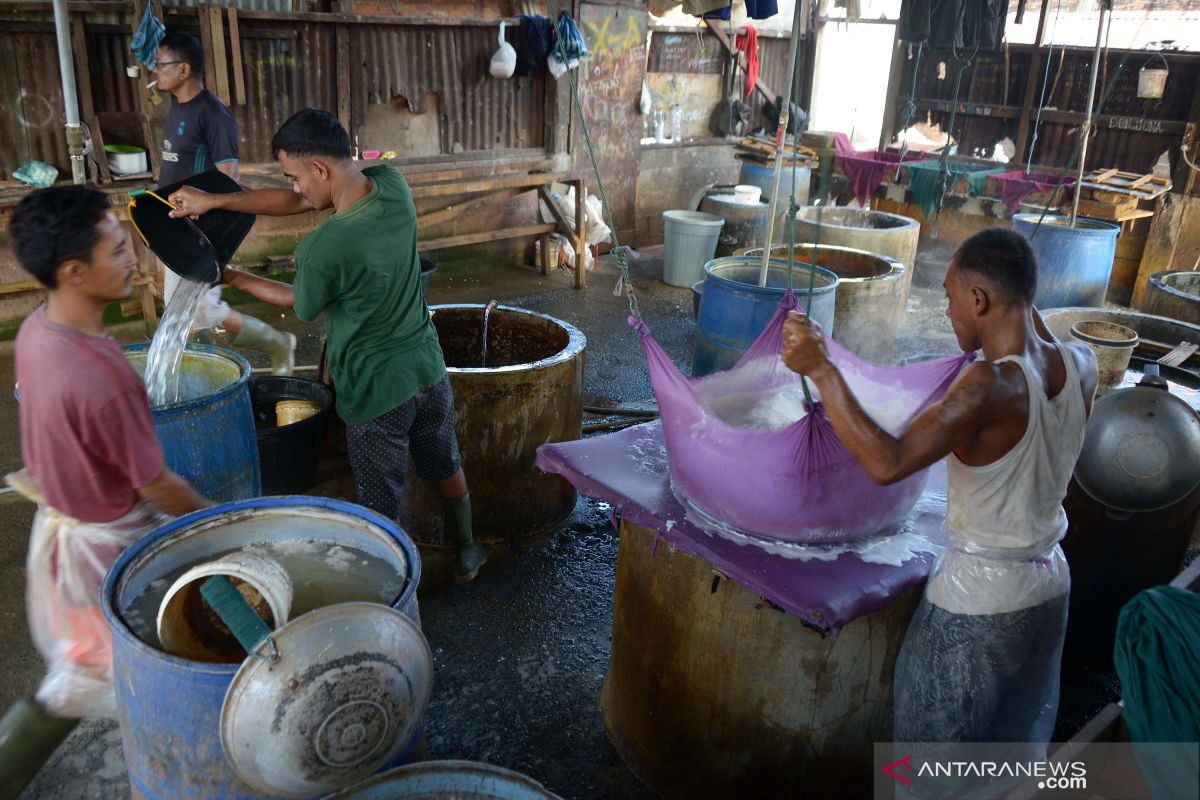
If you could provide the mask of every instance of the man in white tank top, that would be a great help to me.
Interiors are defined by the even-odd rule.
[[[880,485],[896,482],[946,457],[948,462],[947,549],[934,568],[896,664],[894,742],[1048,742],[1052,734],[1057,710],[1060,662],[1070,584],[1069,571],[1058,543],[1068,526],[1062,503],[1082,442],[1097,383],[1095,358],[1083,344],[1056,342],[1033,305],[1037,279],[1036,259],[1026,239],[1007,229],[992,228],[973,235],[954,253],[946,277],[947,313],[963,351],[982,351],[983,358],[965,368],[943,398],[916,417],[898,440],[882,429],[863,411],[825,349],[818,326],[806,326],[798,314],[785,325],[783,359],[789,367],[809,377],[819,390],[827,417],[845,447]]]

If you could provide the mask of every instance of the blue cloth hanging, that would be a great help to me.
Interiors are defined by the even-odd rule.
[[[558,40],[562,42],[562,51],[555,45],[551,54],[561,62],[565,55],[568,64],[573,60],[581,59],[589,55],[589,51],[581,33],[573,17],[566,11],[562,11],[559,16],[556,28]]]
[[[138,60],[149,70],[153,70],[156,62],[156,53],[159,45],[165,34],[165,25],[152,14],[152,3],[147,0],[142,17],[131,41],[130,49]]]

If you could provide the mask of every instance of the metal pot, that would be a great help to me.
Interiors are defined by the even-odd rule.
[[[1155,374],[1149,374],[1135,387],[1117,391],[1096,401],[1087,429],[1084,444],[1074,472],[1075,481],[1087,495],[1108,508],[1128,514],[1165,509],[1187,496],[1200,485],[1200,417],[1182,400],[1165,389],[1165,383]]]

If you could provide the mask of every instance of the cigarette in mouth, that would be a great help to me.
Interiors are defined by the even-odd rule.
[[[156,79],[155,81],[150,82],[146,85],[145,89],[152,89],[156,87],[157,83]]]

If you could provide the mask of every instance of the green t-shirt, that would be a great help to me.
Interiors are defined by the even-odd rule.
[[[300,242],[296,250],[297,274],[294,285],[296,315],[308,322],[323,313],[328,342],[328,360],[337,393],[337,412],[350,425],[362,424],[401,405],[422,388],[438,382],[447,372],[440,344],[421,290],[417,241],[416,212],[408,184],[398,170],[387,164],[362,170],[372,183],[372,192],[349,207],[333,214],[324,224]]]

